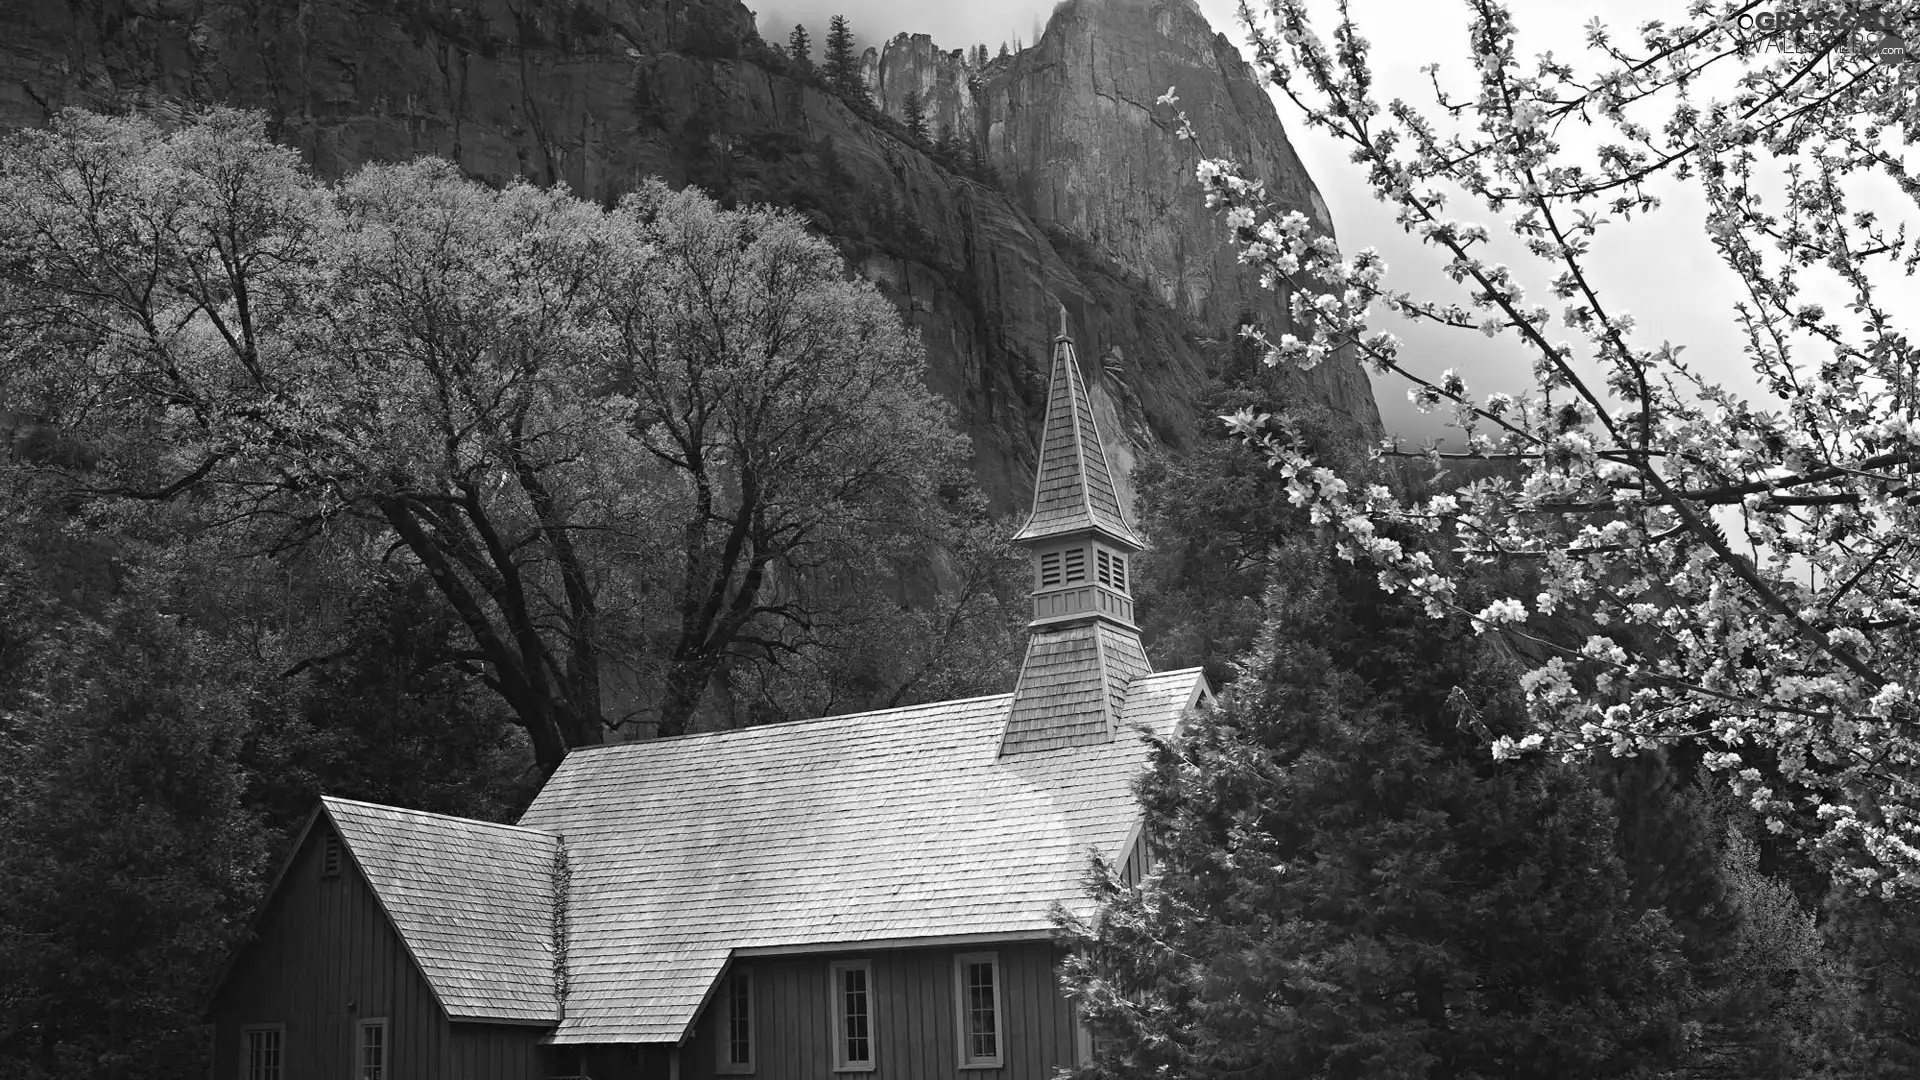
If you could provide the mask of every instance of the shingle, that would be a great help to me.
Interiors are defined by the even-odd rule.
[[[1092,405],[1079,369],[1071,340],[1063,337],[1056,342],[1036,476],[1035,491],[1030,518],[1013,539],[1023,541],[1073,533],[1096,528],[1136,548],[1144,546],[1127,522],[1095,422]]]
[[[559,1015],[554,976],[552,904],[559,838],[534,830],[327,797],[322,807],[446,1011],[455,1019],[556,1022]]]
[[[1145,745],[1129,734],[1060,752],[997,756],[1012,696],[987,698],[577,751],[563,763],[523,818],[521,824],[568,838],[569,993],[555,1042],[645,1042],[678,1040],[733,949],[778,946],[825,946],[938,935],[1049,932],[1054,903],[1084,908],[1080,885],[1090,851],[1117,856],[1137,817],[1130,784],[1145,763]],[[1128,723],[1164,733],[1177,721],[1200,683],[1197,669],[1136,678],[1124,710]]]

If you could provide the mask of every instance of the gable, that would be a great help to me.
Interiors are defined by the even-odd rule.
[[[558,1020],[554,895],[562,850],[556,837],[526,829],[328,797],[322,800],[326,820],[338,829],[348,856],[363,877],[451,1020],[549,1024]]]
[[[349,1072],[348,1052],[356,1022],[362,1018],[387,1017],[402,1038],[395,1046],[395,1067],[422,1066],[432,1031],[446,1022],[442,1008],[364,879],[348,861],[333,877],[320,874],[324,843],[335,833],[329,822],[317,814],[288,859],[273,890],[214,993],[210,1009],[223,1035],[214,1049],[224,1062],[238,1044],[230,1035],[246,1024],[282,1024],[287,1031],[287,1051],[330,1075]],[[224,1066],[218,1075],[238,1075],[238,1065]]]

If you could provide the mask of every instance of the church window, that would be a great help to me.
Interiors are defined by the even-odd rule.
[[[243,1044],[243,1080],[282,1080],[284,1027],[276,1024],[245,1027],[242,1032]]]
[[[754,1067],[752,986],[750,970],[737,969],[728,976],[722,1000],[722,1033],[718,1071],[725,1073],[751,1073]]]
[[[1001,1014],[1000,984],[996,953],[973,953],[957,956],[956,963],[960,1017],[961,1068],[989,1068],[1002,1066],[1004,1062],[1001,1027],[998,1021]]]
[[[860,962],[837,962],[831,965],[833,989],[835,1030],[834,1037],[836,1071],[870,1071],[875,1067],[870,963]]]
[[[387,1080],[386,1064],[388,1056],[387,1021],[383,1018],[360,1021],[357,1027],[358,1036],[354,1080]]]

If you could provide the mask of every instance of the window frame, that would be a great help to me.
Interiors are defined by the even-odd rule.
[[[716,1034],[716,1073],[731,1075],[753,1074],[756,1068],[756,1006],[751,968],[732,968],[721,986]],[[746,1015],[746,1038],[747,1060],[743,1062],[732,1061],[734,1008],[736,987],[743,987],[747,1006]]]
[[[1007,1055],[1007,1034],[1004,1021],[1003,969],[996,951],[958,953],[954,958],[954,974],[956,1013],[956,1031],[960,1069],[992,1069],[1005,1067]],[[994,1054],[990,1056],[974,1056],[970,1043],[968,986],[967,975],[969,966],[982,963],[989,964],[992,972],[992,1005]]]
[[[286,1040],[284,1023],[244,1024],[240,1029],[239,1080],[285,1080],[285,1048]],[[256,1034],[270,1034],[275,1036],[275,1058],[272,1074],[256,1073],[254,1068],[252,1039]]]
[[[353,1051],[352,1080],[391,1080],[391,1026],[386,1016],[361,1018],[355,1023]],[[366,1072],[367,1064],[365,1058],[367,1047],[366,1033],[370,1030],[378,1030],[380,1034],[379,1044],[380,1058],[378,1075],[370,1078]]]
[[[830,980],[833,1060],[835,1073],[874,1071],[877,1059],[877,1027],[874,1007],[876,1000],[871,960],[840,960],[829,964]],[[864,974],[867,1056],[864,1060],[850,1060],[847,1051],[845,973],[856,970]]]

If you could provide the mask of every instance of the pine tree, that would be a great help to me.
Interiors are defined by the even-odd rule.
[[[909,91],[903,101],[903,117],[909,139],[917,146],[926,147],[929,143],[930,139],[924,103],[921,94],[916,91]]]
[[[957,141],[951,123],[941,122],[939,134],[933,145],[933,155],[941,164],[949,169],[957,169],[960,165]]]
[[[1080,1078],[1429,1080],[1474,1077],[1623,1077],[1677,1062],[1691,983],[1665,913],[1635,906],[1614,849],[1611,807],[1581,772],[1550,761],[1495,763],[1467,726],[1514,730],[1525,714],[1510,673],[1463,633],[1435,633],[1417,611],[1380,597],[1368,578],[1330,566],[1300,543],[1271,552],[1283,581],[1268,596],[1271,618],[1223,707],[1193,719],[1176,742],[1159,746],[1139,792],[1160,867],[1136,886],[1096,874],[1099,919],[1065,921],[1073,952],[1063,976],[1097,1038],[1095,1059]]]
[[[859,112],[872,112],[872,104],[861,76],[859,57],[855,50],[854,40],[848,19],[842,15],[835,15],[830,18],[829,31],[825,47],[825,76],[830,87]]]
[[[998,59],[1007,59],[1010,55],[1010,50],[1008,44],[1003,41],[998,53]]]
[[[804,68],[811,67],[811,41],[809,33],[804,24],[796,23],[790,34],[787,51],[790,58]]]

